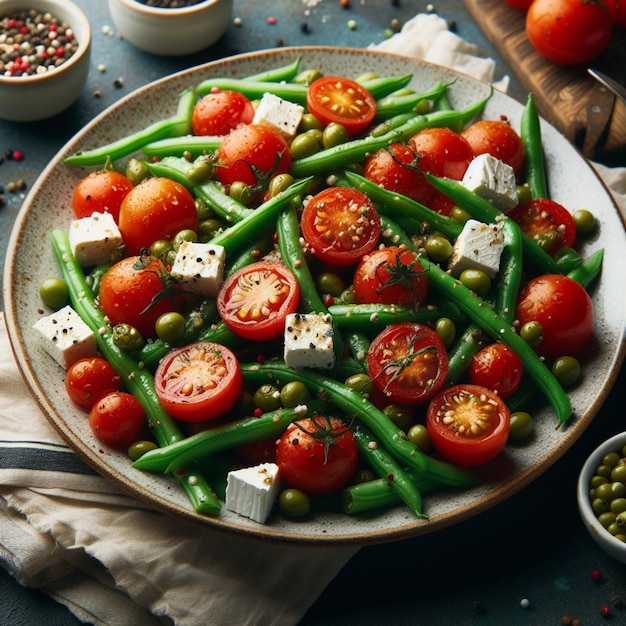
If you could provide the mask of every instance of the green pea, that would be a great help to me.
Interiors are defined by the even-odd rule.
[[[186,324],[184,316],[177,312],[169,312],[160,316],[155,323],[155,331],[158,337],[163,341],[167,343],[175,343],[184,336]]]
[[[298,518],[306,516],[310,512],[311,506],[311,502],[309,496],[303,492],[297,489],[290,488],[284,490],[280,493],[278,503],[280,512],[285,516]]]
[[[315,135],[307,132],[298,135],[293,139],[290,145],[290,150],[293,160],[301,159],[312,155],[320,151],[321,147],[320,143]]]
[[[425,115],[431,112],[432,108],[430,101],[428,99],[424,99],[419,101],[414,110],[419,115]]]
[[[125,175],[135,187],[137,185],[150,175],[149,168],[145,162],[135,158],[131,158],[128,162],[125,169]]]
[[[424,248],[429,257],[436,261],[444,261],[450,258],[453,252],[453,247],[450,241],[441,235],[431,235],[426,240],[424,244]]]
[[[349,137],[346,129],[342,124],[332,122],[327,125],[323,132],[323,148],[328,149],[347,142]]]
[[[338,274],[331,272],[324,272],[317,275],[316,284],[319,291],[323,294],[329,294],[335,297],[339,298],[346,289],[346,285],[343,279]]]
[[[464,209],[455,205],[450,212],[450,216],[456,221],[462,224],[465,224],[472,217],[470,213]]]
[[[489,290],[491,286],[491,281],[484,271],[476,269],[465,269],[461,274],[459,278],[462,284],[476,293],[481,296],[485,295]]]
[[[281,397],[280,390],[276,387],[270,384],[266,384],[257,389],[254,395],[254,405],[266,412],[272,411],[281,407]]]
[[[553,364],[551,370],[556,379],[564,386],[568,386],[574,384],[579,379],[581,372],[581,367],[579,362],[575,357],[569,356],[564,356],[556,359]]]
[[[513,441],[519,441],[527,439],[533,431],[534,427],[534,421],[532,417],[529,413],[522,411],[512,412],[510,419],[509,439]]]
[[[242,181],[235,181],[230,185],[229,192],[229,196],[242,204],[247,206],[251,202],[252,196],[252,191],[249,185],[248,185]]]
[[[384,407],[383,412],[400,430],[407,432],[411,427],[414,421],[414,416],[412,411],[409,407],[397,404],[391,404]]]
[[[292,381],[285,384],[280,391],[280,400],[283,407],[292,408],[301,405],[306,405],[310,399],[310,395],[306,386],[301,381]]]
[[[179,249],[183,242],[198,242],[198,235],[194,230],[190,229],[184,229],[175,234],[172,240],[172,248],[177,251]]]
[[[626,463],[619,463],[612,468],[610,477],[612,481],[617,481],[626,484]]]
[[[532,198],[529,185],[526,182],[525,184],[517,186],[517,192],[518,196],[519,204],[525,204],[531,201]]]
[[[543,330],[541,324],[537,321],[530,321],[521,326],[519,335],[526,343],[532,347],[536,347],[543,341]]]
[[[212,155],[202,155],[194,161],[192,166],[187,173],[187,177],[193,182],[197,184],[203,183],[210,179],[213,175],[215,170],[215,157]]]
[[[407,433],[408,439],[421,451],[427,453],[431,448],[431,439],[426,426],[422,424],[415,424],[410,427]]]
[[[286,189],[294,183],[294,177],[287,173],[285,173],[275,175],[271,178],[268,186],[268,190],[270,197],[274,197]]]
[[[456,324],[450,319],[446,317],[442,317],[437,320],[435,324],[435,330],[445,347],[448,348],[453,344],[456,334]]]
[[[121,349],[133,351],[141,349],[145,343],[143,336],[139,332],[139,331],[129,324],[118,324],[113,327],[113,330],[112,338],[115,345]]]
[[[206,242],[211,240],[216,234],[224,228],[224,224],[220,220],[216,219],[206,219],[198,223],[198,240],[202,242]]]
[[[356,297],[353,286],[351,285],[344,290],[341,295],[341,301],[346,304],[356,304]]]
[[[130,445],[127,451],[127,453],[131,460],[135,461],[148,451],[156,449],[158,446],[154,442],[150,441],[137,441]]]
[[[54,310],[59,310],[67,304],[68,300],[68,289],[66,284],[61,278],[48,278],[39,286],[39,294],[44,304]]]
[[[215,217],[215,214],[213,210],[203,199],[199,198],[195,198],[195,202],[194,200],[197,215],[199,221],[210,219]]]
[[[589,210],[583,209],[579,209],[573,212],[573,218],[576,225],[576,231],[578,236],[589,236],[596,230],[597,224],[596,218]]]
[[[365,373],[358,373],[346,378],[345,384],[352,389],[368,397],[372,396],[375,390],[375,387],[370,376]]]
[[[151,254],[156,257],[160,259],[164,259],[166,254],[173,248],[171,242],[165,239],[161,239],[154,242],[150,247]]]
[[[301,119],[299,126],[299,132],[306,132],[310,130],[318,130],[322,131],[324,127],[323,123],[314,115],[310,113],[304,113]]]
[[[310,129],[304,132],[306,133],[304,134],[314,137],[317,141],[319,143],[320,147],[320,149],[323,144],[323,128],[319,129],[317,128],[313,128],[315,129]]]

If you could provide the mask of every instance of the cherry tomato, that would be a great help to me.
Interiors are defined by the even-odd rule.
[[[417,253],[410,249],[391,246],[377,249],[363,257],[356,268],[353,281],[354,294],[358,303],[374,303],[395,304],[414,307],[424,303],[428,292],[428,281],[423,267],[419,261]]]
[[[286,316],[297,311],[300,295],[300,288],[296,278],[291,271],[280,262],[260,261],[241,268],[226,279],[219,291],[216,301],[219,314],[228,328],[245,339],[263,341],[276,338],[283,334]]]
[[[347,78],[331,76],[327,76],[316,79],[309,87],[307,94],[307,109],[324,124],[337,123],[342,125],[350,135],[354,135],[367,127],[372,121],[376,113],[376,101],[368,90],[360,84]]]
[[[139,254],[142,248],[149,248],[156,240],[170,240],[179,232],[187,229],[198,232],[198,216],[193,196],[184,186],[168,178],[162,177],[147,178],[131,190],[124,199],[120,208],[119,221],[119,228],[128,252],[135,255]]]
[[[469,378],[471,383],[480,386],[485,387],[497,393],[501,398],[505,399],[509,397],[518,389],[521,382],[524,370],[522,361],[515,351],[501,343],[493,343],[481,349],[472,359],[469,370]]]
[[[448,360],[446,350],[437,333],[428,327],[417,323],[397,323],[389,326],[378,334],[373,340],[368,351],[367,360],[370,375],[376,387],[384,392],[388,399],[399,404],[416,405],[424,402],[436,394],[445,382],[448,370]]]
[[[76,362],[69,367],[66,373],[65,384],[66,390],[70,398],[75,404],[84,409],[90,410],[99,399],[111,392],[121,389],[121,379],[107,360],[100,357],[87,357]]]
[[[530,6],[527,12],[525,25],[527,37],[538,53],[550,61],[558,64],[571,65],[584,64],[595,58],[605,50],[611,38],[613,26],[610,14],[603,0],[535,0]]]
[[[98,400],[91,409],[89,415],[89,424],[96,438],[103,443],[117,448],[126,447],[135,442],[141,433],[145,422],[145,415],[144,410],[139,400],[129,393],[116,391],[106,395]]]
[[[364,176],[388,190],[399,193],[425,205],[435,196],[435,190],[428,182],[419,167],[417,155],[410,146],[399,143],[391,143],[387,148],[382,148],[366,159],[364,166]]]
[[[621,29],[626,29],[626,0],[605,0],[608,9],[614,26]]]
[[[381,233],[380,218],[373,203],[366,195],[352,188],[333,187],[324,189],[308,201],[304,208],[301,218],[302,233],[313,254],[322,261],[335,265],[344,266],[356,263],[361,257],[374,249],[378,242]]]
[[[233,406],[239,395],[242,384],[242,374],[240,365],[235,355],[226,347],[217,343],[200,341],[175,349],[162,359],[158,366],[154,377],[156,393],[164,407],[173,417],[186,422],[198,422],[210,420],[222,415]]]
[[[577,352],[583,348],[593,333],[594,319],[593,304],[587,292],[578,282],[564,275],[548,274],[531,279],[521,291],[517,307],[517,317],[521,326],[531,322],[538,322],[542,330],[542,340],[535,348],[538,353],[547,357],[556,357]]]
[[[133,188],[132,182],[124,175],[114,170],[100,170],[92,172],[78,182],[73,192],[71,203],[72,208],[76,217],[81,218],[91,216],[93,212],[110,213],[117,223],[122,202],[126,196]]]
[[[178,304],[174,293],[168,294],[168,290],[173,289],[168,284],[168,275],[165,265],[160,259],[148,255],[126,257],[111,267],[102,277],[99,293],[100,308],[109,319],[112,326],[125,323],[133,327],[145,338],[155,337],[155,324],[158,318],[165,313],[177,310]]]
[[[516,221],[524,232],[538,242],[548,253],[553,254],[564,246],[572,246],[576,237],[576,223],[571,213],[565,207],[550,199],[538,198],[525,203],[521,203],[508,213],[509,217]]]
[[[435,396],[428,405],[426,422],[432,445],[442,457],[453,463],[464,466],[476,466],[490,461],[502,451],[507,441],[510,427],[510,412],[502,399],[492,391],[484,387],[467,384],[459,384],[445,389]]]
[[[216,173],[221,183],[225,185],[229,185],[235,182],[241,182],[251,186],[266,186],[272,176],[289,172],[291,165],[291,156],[287,142],[281,135],[267,126],[256,124],[239,125],[225,136],[216,153]]]
[[[337,417],[315,416],[294,422],[286,430],[278,441],[276,455],[276,461],[282,478],[288,485],[310,495],[319,495],[335,493],[347,484],[356,471],[358,459],[358,450],[354,436],[346,424]]]
[[[194,108],[191,120],[193,135],[219,136],[227,134],[241,123],[246,124],[252,123],[254,116],[254,108],[250,100],[239,92],[225,90],[210,93],[198,100]]]
[[[471,146],[474,156],[487,153],[500,160],[512,167],[517,178],[521,179],[524,174],[525,156],[525,148],[520,136],[513,128],[509,122],[502,120],[480,120],[475,122],[462,131],[461,135]]]

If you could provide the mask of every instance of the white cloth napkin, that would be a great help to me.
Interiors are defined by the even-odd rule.
[[[286,626],[296,623],[355,552],[356,548],[316,548],[262,542],[192,525],[148,509],[87,468],[51,427],[29,395],[16,368],[9,345],[3,316],[0,312],[0,564],[24,585],[37,587],[66,606],[83,622],[111,626],[174,624],[181,626],[262,624]],[[446,22],[434,14],[418,14],[401,31],[375,48],[394,51],[451,67],[491,83],[496,63],[477,55],[477,49],[447,30]],[[597,166],[615,196],[626,213],[626,168],[611,170]],[[506,76],[498,86],[505,91],[508,83]]]

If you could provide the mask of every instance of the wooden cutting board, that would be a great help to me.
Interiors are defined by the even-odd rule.
[[[533,93],[539,113],[556,127],[589,158],[600,160],[610,165],[626,165],[626,105],[587,74],[587,66],[562,66],[551,63],[538,54],[527,39],[525,32],[525,12],[511,7],[503,0],[463,0],[466,7],[492,45],[497,49],[525,90]],[[626,84],[626,31],[615,30],[609,48],[589,65]]]

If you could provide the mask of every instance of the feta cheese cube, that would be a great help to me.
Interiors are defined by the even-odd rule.
[[[296,133],[304,112],[304,108],[300,105],[290,102],[270,93],[265,93],[261,99],[257,108],[253,119],[253,123],[269,126],[281,134],[287,139],[292,139]]]
[[[211,298],[216,296],[222,284],[226,253],[223,246],[195,242],[183,241],[177,252],[174,262],[170,271],[171,275],[182,284],[187,291]]]
[[[97,345],[95,335],[92,331],[71,306],[67,305],[54,313],[39,320],[32,326],[37,335],[38,340],[43,349],[63,367],[67,369],[74,363],[80,359],[97,355]]]
[[[499,226],[492,224],[485,224],[479,221],[470,219],[465,224],[453,247],[453,253],[448,262],[448,268],[454,276],[458,276],[466,269],[479,269],[483,271],[493,280],[499,269],[500,259],[504,246],[504,239]]]
[[[121,258],[123,239],[118,227],[111,213],[94,212],[91,216],[85,217],[72,221],[69,228],[69,240],[72,251],[79,264],[84,267],[115,262]]]
[[[507,164],[487,153],[475,157],[470,163],[461,182],[467,188],[491,202],[502,211],[510,210],[519,203],[515,174],[513,168]]]
[[[265,523],[272,509],[280,490],[280,479],[278,466],[273,463],[264,463],[257,466],[244,468],[228,472],[225,499],[225,507],[229,510],[260,523]]]
[[[308,368],[328,369],[333,367],[335,362],[335,355],[333,349],[333,329],[331,316],[327,314],[305,314],[295,313],[287,316],[285,325],[284,340],[284,359],[287,365],[295,369]]]

